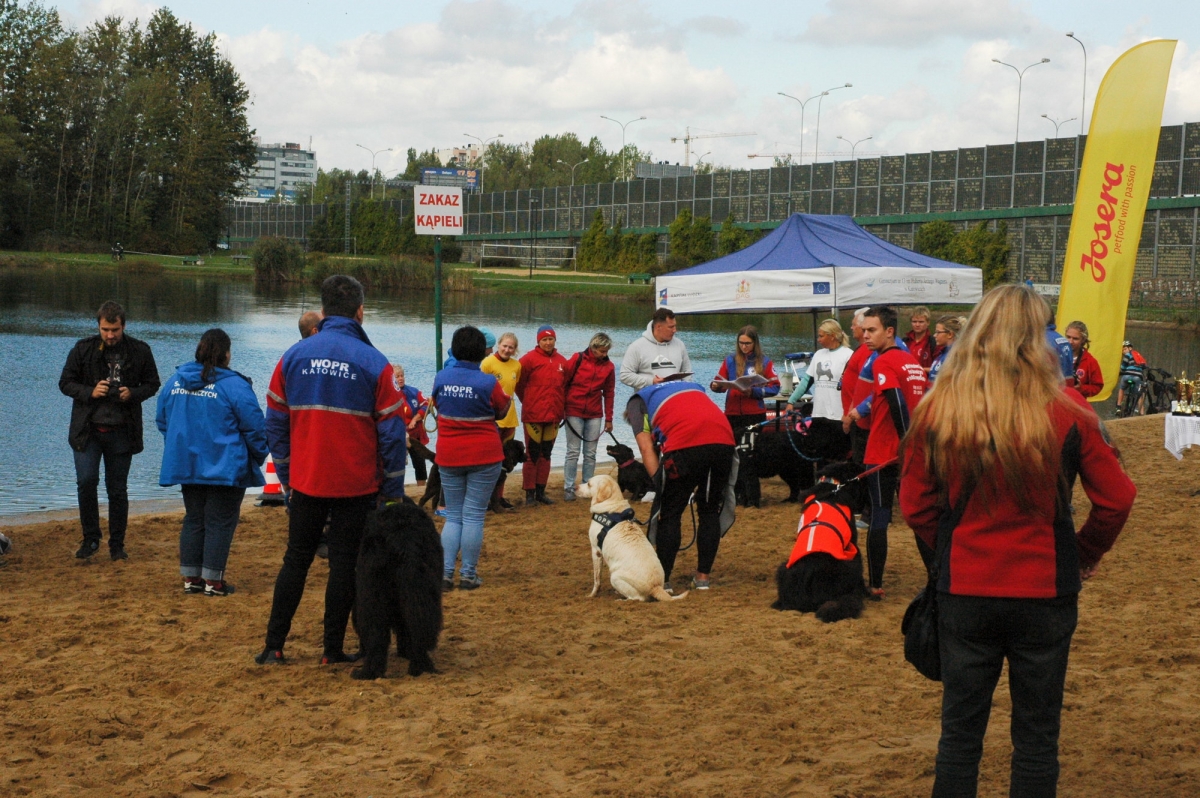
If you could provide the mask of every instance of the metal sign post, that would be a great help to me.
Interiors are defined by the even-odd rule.
[[[443,369],[443,352],[442,341],[443,337],[442,318],[442,237],[439,235],[434,238],[435,270],[435,283],[434,287],[435,299],[435,360],[437,372]]]
[[[414,214],[415,234],[434,235],[435,269],[435,362],[439,372],[443,366],[442,331],[442,234],[459,235],[463,232],[463,196],[461,188],[419,185],[414,187]]]

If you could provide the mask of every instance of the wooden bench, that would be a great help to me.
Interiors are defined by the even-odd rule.
[[[629,284],[633,284],[639,282],[648,286],[653,279],[653,275],[645,273],[629,274],[628,280]]]
[[[182,258],[182,265],[202,265],[202,262],[200,258],[196,256],[186,256]]]
[[[243,254],[235,254],[230,257],[235,265],[243,262],[247,262],[250,260],[251,256]]]

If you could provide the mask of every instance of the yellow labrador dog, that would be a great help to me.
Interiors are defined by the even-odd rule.
[[[673,596],[664,589],[664,571],[644,531],[633,521],[634,513],[629,502],[625,499],[616,480],[606,475],[596,475],[584,485],[577,486],[576,495],[582,498],[590,498],[592,518],[589,530],[594,578],[592,597],[598,595],[602,562],[608,565],[612,587],[627,599],[643,601],[683,599],[688,592]]]

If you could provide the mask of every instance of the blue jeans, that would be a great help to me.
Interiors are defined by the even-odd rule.
[[[108,499],[109,549],[123,549],[128,517],[127,479],[133,455],[129,435],[119,427],[109,432],[93,431],[86,450],[73,452],[77,481],[77,494],[82,532],[85,541],[93,541],[98,545],[101,538],[98,493],[101,459],[104,464],[106,494]]]
[[[446,508],[446,521],[442,531],[442,544],[444,552],[444,578],[452,579],[456,560],[461,550],[460,577],[475,577],[483,539],[484,520],[490,498],[502,468],[502,461],[478,466],[439,467]]]
[[[937,755],[933,798],[971,797],[977,794],[979,764],[993,695],[1005,658],[1008,662],[1012,712],[1010,733],[1013,748],[1009,796],[1024,798],[1053,798],[1059,777],[1058,744],[1065,678],[1071,639],[1077,623],[1077,594],[1051,599],[1007,599],[938,594],[940,648],[943,680],[942,728]]]
[[[241,487],[198,485],[182,485],[185,513],[180,534],[180,574],[185,577],[200,577],[210,581],[222,581],[233,536],[239,522],[241,505],[247,489]]]
[[[596,458],[597,442],[603,431],[604,422],[603,418],[586,419],[574,416],[567,416],[565,421],[566,451],[564,469],[564,491],[568,494],[573,493],[576,479],[578,462],[581,449],[583,454],[583,465],[582,482],[586,483],[594,475]]]

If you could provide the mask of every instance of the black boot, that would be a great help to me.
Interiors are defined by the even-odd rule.
[[[554,501],[545,495],[545,485],[540,485],[536,487],[535,496],[535,500],[540,503],[546,505],[551,505],[555,503]]]
[[[528,507],[531,506],[536,507],[538,504],[537,495],[537,491],[533,489],[527,489],[525,492],[526,495],[524,504]]]

